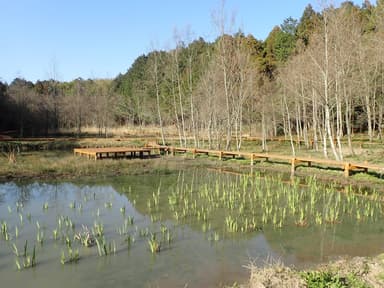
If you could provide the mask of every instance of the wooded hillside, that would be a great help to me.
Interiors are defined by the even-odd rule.
[[[201,138],[208,139],[210,146],[228,149],[241,149],[243,134],[262,136],[263,149],[267,149],[266,138],[281,135],[303,139],[308,147],[313,140],[315,149],[322,149],[325,156],[329,155],[338,160],[343,158],[343,146],[347,145],[353,155],[351,142],[354,133],[366,133],[370,140],[382,136],[384,109],[384,0],[378,0],[375,6],[366,1],[359,7],[348,1],[338,7],[326,7],[318,13],[308,4],[299,20],[288,18],[280,25],[275,27],[264,42],[249,35],[245,35],[240,31],[231,31],[218,14],[215,20],[219,37],[211,43],[201,38],[190,41],[188,35],[175,35],[175,49],[167,51],[154,50],[146,55],[139,56],[126,73],[118,75],[115,79],[79,79],[69,82],[60,82],[55,80],[32,82],[22,79],[16,79],[10,84],[0,82],[0,134],[11,131],[18,136],[34,136],[60,132],[64,128],[72,128],[80,136],[83,127],[90,126],[98,127],[100,135],[106,133],[108,128],[125,125],[155,125],[161,128],[172,125],[177,128],[180,145],[186,145],[187,136],[193,136],[195,146],[199,146]],[[164,142],[167,135],[162,135]]]

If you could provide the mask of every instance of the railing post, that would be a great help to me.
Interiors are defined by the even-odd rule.
[[[295,168],[296,158],[292,158],[291,161],[291,178],[293,178],[295,173]]]
[[[344,175],[347,179],[350,175],[350,163],[344,163]]]

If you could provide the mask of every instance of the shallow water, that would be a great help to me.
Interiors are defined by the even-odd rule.
[[[191,203],[204,188],[211,193],[218,189],[217,183],[225,182],[232,187],[242,186],[249,190],[249,185],[237,176],[230,176],[204,170],[194,170],[164,174],[144,175],[92,180],[69,183],[0,183],[0,223],[7,224],[9,241],[0,235],[0,278],[3,287],[69,287],[104,287],[108,285],[112,287],[213,287],[247,281],[250,272],[244,267],[253,261],[261,265],[267,260],[278,259],[289,265],[303,267],[325,261],[338,256],[366,256],[381,253],[384,247],[382,240],[384,228],[381,206],[375,206],[374,214],[363,221],[358,221],[353,217],[340,217],[340,222],[330,225],[315,225],[312,221],[303,227],[293,224],[293,220],[288,218],[279,228],[269,222],[258,222],[257,228],[247,232],[228,232],[225,223],[225,217],[234,210],[220,203],[210,210],[206,221],[195,212],[204,206],[204,202]],[[99,256],[97,247],[85,247],[73,239],[74,234],[82,230],[84,224],[90,231],[95,222],[103,225],[105,240],[117,250],[106,256]],[[15,263],[17,258],[22,263],[22,257],[16,257],[12,251],[14,243],[21,252],[27,239],[29,254],[36,247],[36,266],[18,271]],[[65,234],[72,240],[72,249],[79,249],[80,259],[77,263],[62,265],[60,261],[62,251],[67,252]],[[162,246],[159,253],[152,254],[149,249],[148,241],[154,233]],[[63,225],[58,229],[59,219],[69,219],[75,224],[73,228]],[[245,215],[260,216],[257,205],[253,209],[245,208]],[[171,194],[179,193],[178,202],[189,202],[171,206]],[[195,207],[187,211],[184,217],[174,216],[181,214],[182,207]],[[53,229],[61,231],[59,239],[54,241]],[[166,240],[162,229],[169,231],[172,241]],[[43,234],[41,244],[37,239],[37,233]],[[127,224],[128,217],[133,217],[133,225]],[[362,199],[356,200],[360,206],[367,200]],[[128,235],[132,241],[130,247],[126,240]],[[124,206],[125,212],[120,211]]]

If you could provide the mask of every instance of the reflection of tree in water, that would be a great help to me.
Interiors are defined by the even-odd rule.
[[[6,201],[4,199],[5,197],[4,196],[5,192],[1,191],[0,192],[0,204],[2,204]]]
[[[22,204],[23,204],[24,207],[31,199],[31,192],[29,188],[28,190],[28,186],[24,185],[17,187],[20,189],[17,189],[16,202]]]
[[[31,200],[31,192],[28,186],[24,184],[17,183],[11,182],[13,183],[5,183],[3,187],[0,188],[0,204],[6,204],[6,203],[10,204],[14,202],[13,204],[18,203],[23,204],[23,205],[27,203]]]

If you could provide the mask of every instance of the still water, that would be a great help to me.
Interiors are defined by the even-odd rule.
[[[0,183],[0,221],[2,228],[0,239],[0,278],[2,287],[215,287],[246,282],[249,277],[249,272],[246,267],[251,261],[261,266],[272,259],[299,267],[305,267],[341,256],[366,256],[381,253],[383,249],[384,226],[381,203],[371,195],[364,197],[350,197],[334,188],[321,187],[321,198],[315,187],[319,183],[312,183],[312,192],[298,184],[293,188],[301,192],[291,197],[292,184],[285,183],[278,177],[266,181],[256,175],[248,178],[200,170],[180,171],[72,182]],[[105,241],[108,255],[99,255],[98,246],[84,247],[75,236],[86,231],[94,235],[97,226],[103,230],[102,237]],[[35,246],[36,267],[23,268],[23,252],[26,241],[29,256]],[[61,264],[62,253],[68,255],[69,248],[79,251],[80,259],[75,263]],[[149,243],[152,238],[160,244],[160,252],[151,253]],[[335,209],[328,208],[337,202]]]

